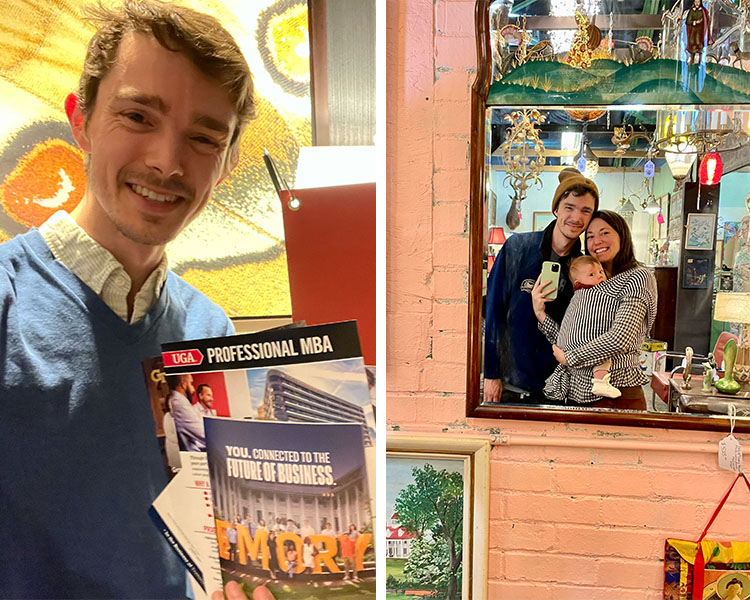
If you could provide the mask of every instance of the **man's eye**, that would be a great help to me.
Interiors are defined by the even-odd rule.
[[[206,145],[214,147],[218,147],[220,145],[216,141],[208,137],[204,136],[193,136],[193,140],[200,144]]]
[[[144,115],[140,113],[136,112],[130,112],[124,113],[124,117],[135,123],[141,124],[146,122],[146,120]]]

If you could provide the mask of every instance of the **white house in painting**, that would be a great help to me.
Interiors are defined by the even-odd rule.
[[[408,558],[412,542],[417,536],[406,531],[399,523],[397,513],[393,513],[386,528],[387,532],[387,558]]]

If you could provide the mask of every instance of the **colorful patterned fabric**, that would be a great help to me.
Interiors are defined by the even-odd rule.
[[[727,541],[705,540],[705,536],[724,505],[737,482],[742,479],[750,492],[750,480],[742,473],[738,473],[726,492],[697,540],[693,541],[667,539],[665,550],[663,599],[668,600],[724,600],[728,598],[747,598],[746,592],[750,589],[750,541]],[[738,595],[744,590],[746,595]]]
[[[671,539],[667,539],[665,549],[664,572],[664,600],[689,600],[696,598],[707,600],[719,600],[725,597],[724,591],[728,583],[735,579],[743,583],[743,587],[750,587],[750,542],[705,540],[699,542]],[[701,571],[700,576],[696,578],[695,567],[699,546],[703,557],[704,567],[698,567]],[[693,587],[702,582],[702,593]]]

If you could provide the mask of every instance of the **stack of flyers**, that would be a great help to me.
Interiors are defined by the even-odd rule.
[[[198,600],[220,588],[228,570],[227,523],[235,525],[234,531],[244,535],[245,527],[258,557],[253,559],[246,546],[244,556],[238,548],[235,561],[245,582],[268,582],[279,598],[302,585],[325,598],[374,593],[374,564],[368,565],[375,499],[375,422],[370,390],[354,321],[323,325],[271,330],[259,333],[165,344],[162,349],[163,368],[150,364],[145,372],[151,383],[154,416],[167,471],[171,476],[180,473],[153,504],[152,517],[192,573]],[[355,487],[342,485],[337,479],[322,486],[300,478],[334,468],[331,464],[259,460],[278,467],[283,478],[291,468],[293,485],[302,483],[304,493],[243,487],[247,496],[225,505],[225,497],[212,497],[205,454],[210,445],[209,429],[215,417],[240,418],[240,424],[265,427],[281,436],[296,437],[295,427],[358,432],[357,451],[347,450],[362,455],[361,480]],[[256,540],[257,531],[279,532],[282,524],[285,533],[300,532],[327,536],[314,544],[317,567],[307,574],[304,539],[285,538],[276,555],[280,569],[270,569],[263,561],[275,564],[264,533]],[[349,553],[349,539],[354,540],[357,562],[347,575],[342,555]],[[294,543],[299,558],[290,575],[284,548]],[[252,441],[234,444],[240,452],[272,450],[276,445],[255,446]],[[228,458],[247,460],[242,469],[252,469],[257,459],[240,455]],[[251,477],[248,483],[280,484]],[[348,440],[348,433],[330,438]],[[337,493],[348,489],[346,501]],[[248,538],[238,538],[237,543],[247,544]],[[322,452],[303,448],[295,452]],[[280,579],[281,566],[287,576]]]

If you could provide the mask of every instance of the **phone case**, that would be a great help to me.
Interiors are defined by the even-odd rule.
[[[546,297],[553,300],[557,298],[557,297],[561,267],[560,263],[549,261],[544,261],[542,267],[540,282],[552,281],[553,291],[548,295]],[[557,271],[553,271],[553,266],[557,267]],[[547,289],[549,289],[548,285]]]

